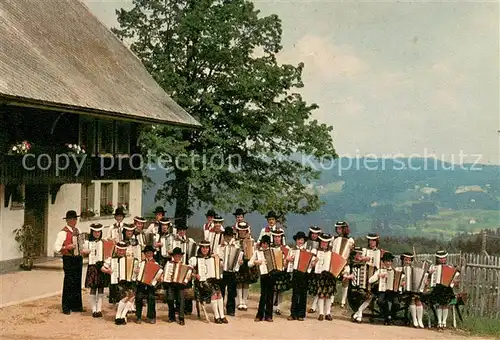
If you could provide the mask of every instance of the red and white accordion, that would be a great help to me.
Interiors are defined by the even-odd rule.
[[[290,250],[294,256],[293,266],[292,269],[295,270],[305,273],[310,272],[311,268],[311,263],[314,256],[315,255],[311,252],[303,249],[298,249],[294,250]]]
[[[336,278],[340,276],[343,270],[347,263],[347,259],[346,259],[339,254],[335,252],[331,251],[318,251],[316,256],[318,260],[316,263],[314,271],[316,274],[320,274],[324,272],[328,272],[332,274]]]
[[[150,286],[156,286],[163,272],[163,270],[159,264],[152,260],[148,261],[142,261],[139,265],[139,272],[137,276],[137,281]]]
[[[177,283],[186,285],[191,279],[192,275],[192,268],[189,266],[182,263],[176,263],[172,261],[168,261],[165,266],[164,270],[164,274],[163,281],[169,283]]]
[[[433,287],[439,284],[449,287],[453,287],[455,279],[460,275],[458,268],[448,265],[434,265],[434,271],[431,276],[431,281],[430,286]]]

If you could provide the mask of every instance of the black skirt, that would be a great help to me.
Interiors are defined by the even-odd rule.
[[[101,269],[103,265],[103,262],[98,262],[92,265],[88,265],[85,281],[85,287],[93,289],[104,288],[109,286],[110,280],[110,275],[102,272]]]
[[[258,266],[255,266],[251,268],[248,265],[248,260],[244,260],[243,264],[240,266],[240,270],[239,271],[235,273],[235,277],[236,283],[241,284],[250,284],[258,282],[260,276]]]
[[[209,280],[207,281],[195,281],[194,287],[195,299],[200,302],[209,303],[211,302],[211,298],[213,294],[221,291],[221,280]]]
[[[337,281],[334,276],[330,273],[326,272],[323,273],[318,275],[316,279],[316,295],[317,295],[321,298],[328,298],[336,294],[336,285]]]
[[[449,287],[439,284],[437,284],[431,291],[429,298],[430,302],[434,304],[445,306],[450,304],[455,297],[454,293],[453,288]]]
[[[283,292],[291,289],[292,287],[292,274],[284,271],[276,271],[272,273],[275,281],[274,290],[274,291],[279,292]]]

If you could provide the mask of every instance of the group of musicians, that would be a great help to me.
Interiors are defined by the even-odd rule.
[[[64,281],[62,301],[63,314],[83,311],[80,285],[82,273],[82,256],[89,256],[85,287],[90,288],[90,301],[93,317],[102,317],[103,289],[109,286],[109,303],[116,304],[115,325],[126,325],[128,313],[135,313],[135,323],[142,323],[143,306],[148,305],[145,322],[154,324],[156,320],[156,290],[164,289],[164,301],[168,306],[168,321],[185,325],[184,316],[192,313],[194,300],[199,302],[204,310],[204,304],[211,304],[215,323],[228,324],[226,316],[235,316],[236,310],[247,311],[249,285],[260,281],[260,298],[255,321],[273,322],[273,315],[280,315],[284,292],[291,289],[292,294],[289,320],[305,321],[308,294],[313,298],[308,313],[318,312],[318,320],[332,320],[331,310],[338,282],[342,290],[340,305],[344,309],[350,289],[361,300],[360,306],[351,317],[354,322],[361,322],[363,313],[373,302],[377,302],[387,325],[392,324],[400,302],[407,298],[414,327],[423,328],[423,302],[437,305],[438,329],[446,327],[449,304],[454,297],[453,288],[457,272],[451,272],[452,280],[444,279],[447,253],[441,250],[436,253],[436,263],[428,268],[414,262],[414,255],[409,253],[401,254],[401,267],[393,267],[394,254],[379,248],[379,235],[369,233],[367,247],[355,247],[347,222],[336,222],[335,229],[337,235],[333,236],[314,226],[309,228],[308,234],[301,231],[294,235],[294,246],[286,246],[285,231],[277,225],[278,216],[272,210],[266,215],[267,225],[260,232],[257,241],[252,238],[251,226],[245,220],[245,211],[239,208],[234,212],[235,224],[224,228],[224,219],[211,209],[206,214],[207,221],[203,226],[204,240],[196,244],[192,238],[187,237],[187,227],[177,227],[167,218],[163,207],[156,207],[155,220],[146,226],[148,220],[135,216],[133,224],[124,223],[125,213],[120,207],[114,213],[115,221],[104,238],[102,224],[91,224],[89,237],[82,242],[76,223],[78,217],[75,211],[67,211],[66,225],[58,234],[53,250],[63,255]]]

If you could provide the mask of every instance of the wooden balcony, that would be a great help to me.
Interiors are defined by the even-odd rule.
[[[45,153],[43,154],[32,154],[24,156],[20,155],[0,155],[0,184],[8,185],[11,184],[50,184],[83,183],[93,180],[130,179],[142,179],[142,172],[140,168],[140,159],[136,158],[120,157],[93,157],[86,155],[82,156],[57,153]]]

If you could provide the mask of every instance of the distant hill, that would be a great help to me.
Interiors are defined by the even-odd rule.
[[[310,186],[310,190],[318,193],[325,204],[319,211],[305,215],[287,215],[287,234],[290,238],[297,230],[306,230],[308,226],[316,224],[329,231],[333,231],[333,224],[338,220],[348,220],[356,236],[373,230],[387,235],[404,236],[426,234],[433,237],[449,239],[459,232],[471,232],[483,228],[495,228],[500,226],[500,166],[473,164],[456,165],[433,159],[373,159],[361,158],[357,159],[343,158],[334,163],[326,164],[311,163],[321,171],[321,178]],[[143,210],[145,214],[153,210],[156,205],[154,195],[166,179],[165,171],[158,170],[147,173],[154,183],[151,188],[145,190],[143,197]],[[258,214],[249,214],[247,218],[256,236],[265,223],[264,217]],[[203,224],[205,211],[199,211],[189,220],[189,225],[196,226]],[[228,224],[235,222],[231,212],[224,215]],[[166,207],[170,215],[173,215],[173,207]]]

